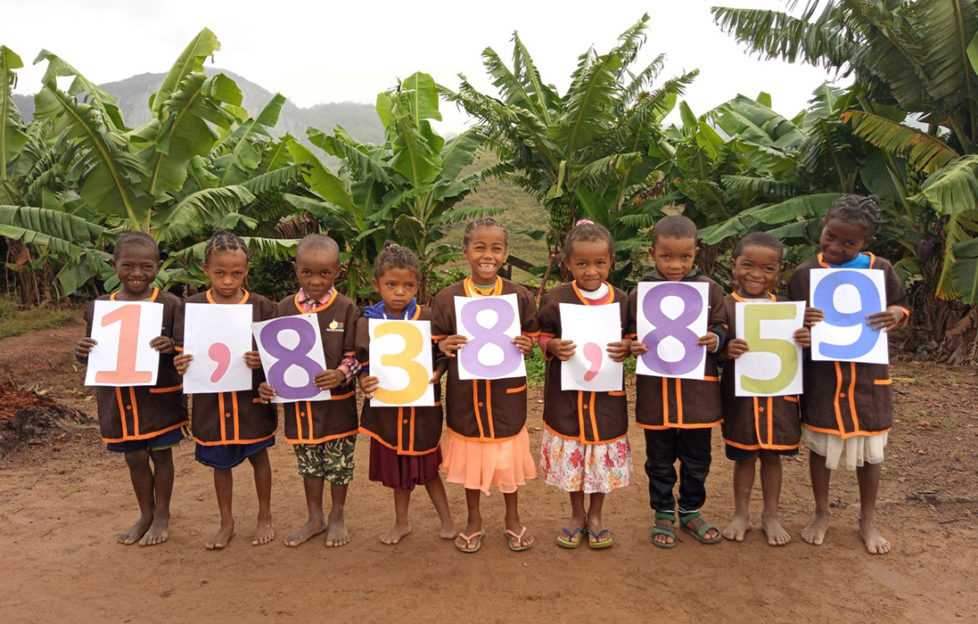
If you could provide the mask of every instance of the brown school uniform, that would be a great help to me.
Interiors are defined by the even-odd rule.
[[[441,404],[441,384],[434,384],[435,406],[381,407],[371,406],[369,399],[364,399],[360,422],[360,431],[370,436],[389,449],[396,451],[398,455],[424,455],[437,449],[442,435],[443,411]],[[369,319],[362,315],[356,322],[356,356],[365,370],[369,365]],[[414,317],[408,320],[431,320],[430,307],[418,305]]]
[[[355,381],[352,377],[350,381],[330,390],[331,398],[325,401],[299,401],[284,404],[284,428],[286,441],[292,444],[316,444],[356,434],[358,430],[358,420],[356,410]],[[337,369],[345,355],[355,356],[356,346],[355,339],[356,323],[359,313],[354,302],[335,290],[333,296],[323,305],[306,312],[299,306],[298,293],[279,302],[275,310],[276,317],[310,314],[316,314],[322,338],[322,346],[327,370]]]
[[[625,436],[628,424],[626,391],[593,392],[561,390],[561,361],[555,358],[548,358],[546,365],[545,403],[543,417],[546,428],[557,436],[575,440],[584,444],[596,444],[612,442]],[[543,299],[539,312],[540,334],[554,338],[571,339],[581,346],[583,337],[562,336],[559,304],[595,305],[582,295],[575,282],[556,286]],[[608,284],[611,295],[603,305],[619,303],[621,326],[623,333],[628,324],[627,293]]]
[[[811,430],[845,437],[875,435],[888,431],[892,425],[891,381],[887,365],[831,361],[812,361],[809,350],[806,354],[803,370],[805,389],[802,399],[802,426]],[[903,287],[891,264],[886,260],[864,252],[870,259],[870,268],[883,270],[886,296],[885,306],[899,306],[905,311],[904,323],[909,317],[909,304]],[[791,300],[809,301],[810,289],[810,271],[815,268],[834,268],[823,261],[821,252],[814,258],[798,266],[789,280],[788,290]]]
[[[265,378],[262,369],[252,370],[252,390],[216,393],[201,393],[193,395],[191,426],[192,435],[197,443],[204,446],[239,444],[249,444],[262,441],[274,436],[277,428],[277,413],[274,405],[261,403],[257,389]],[[252,307],[252,321],[257,322],[272,319],[274,306],[267,298],[246,290],[244,295],[237,305],[248,305]],[[174,332],[179,344],[183,345],[185,308],[181,307],[176,319]],[[189,297],[185,303],[215,304],[209,290]],[[192,354],[199,358],[203,354]]]
[[[524,429],[526,418],[526,378],[510,378],[494,380],[460,380],[458,376],[458,360],[449,357],[446,416],[448,429],[461,437],[481,441],[501,441],[516,437]],[[457,333],[454,296],[478,297],[471,283],[471,278],[467,278],[441,290],[435,297],[432,306],[432,334],[435,342]],[[498,276],[492,295],[516,294],[520,321],[523,335],[533,338],[539,335],[535,303],[533,297],[525,287]]]
[[[715,426],[721,422],[721,400],[717,362],[715,353],[706,353],[705,379],[700,380],[636,375],[636,425],[644,429],[661,430],[672,428],[707,428]],[[720,349],[724,346],[727,326],[722,290],[718,284],[695,268],[679,281],[708,283],[708,330],[718,335]],[[637,325],[637,287],[629,294],[629,335],[635,338]],[[644,276],[643,281],[667,281],[656,269]]]
[[[731,446],[745,450],[790,450],[799,448],[800,438],[800,424],[799,397],[792,395],[761,397],[735,397],[735,379],[737,359],[729,359],[724,362],[721,380],[723,415],[722,431],[725,442]],[[735,293],[724,297],[725,314],[729,324],[727,339],[731,340],[737,337],[735,320],[736,302],[747,301]],[[770,301],[785,301],[788,299],[770,294]]]
[[[159,369],[155,386],[140,386],[118,387],[100,386],[96,388],[97,406],[101,438],[107,443],[114,443],[148,439],[188,424],[186,400],[182,392],[182,381],[173,364],[174,354],[160,354]],[[147,301],[163,304],[163,324],[160,335],[173,338],[174,318],[180,307],[180,299],[170,293],[163,292],[154,287],[152,296]],[[86,336],[91,337],[94,310],[94,301],[85,309]],[[116,300],[116,293],[99,296],[99,300]]]

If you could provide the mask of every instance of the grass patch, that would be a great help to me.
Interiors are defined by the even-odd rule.
[[[0,298],[0,338],[18,335],[40,329],[55,327],[59,326],[73,319],[77,314],[77,310],[71,309],[42,307],[26,310],[21,309],[17,304],[8,299]]]

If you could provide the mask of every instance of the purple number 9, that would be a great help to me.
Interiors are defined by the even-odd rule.
[[[265,350],[277,360],[268,370],[267,381],[280,397],[287,400],[301,400],[316,396],[320,391],[314,382],[314,377],[323,371],[322,366],[308,356],[311,349],[317,345],[315,330],[307,321],[296,317],[285,317],[268,322],[260,331],[260,339]],[[298,366],[308,374],[308,383],[302,386],[291,386],[286,382],[285,374],[291,366]],[[298,335],[298,344],[293,348],[288,348],[282,345],[279,339],[282,331],[294,330]]]
[[[479,378],[499,378],[518,369],[523,355],[504,332],[512,323],[515,317],[514,309],[504,300],[496,298],[486,298],[473,301],[462,308],[460,316],[465,329],[473,336],[459,353],[461,363],[468,372]],[[491,365],[485,364],[479,360],[479,354],[484,346],[490,344],[498,346],[503,351],[503,358],[501,362]],[[490,310],[496,314],[496,321],[492,327],[484,327],[477,322],[477,315],[484,310]]]
[[[698,337],[688,326],[698,318],[703,308],[702,298],[696,289],[680,283],[666,283],[649,290],[642,304],[642,310],[645,317],[655,328],[643,337],[642,341],[648,350],[641,356],[645,365],[651,370],[666,376],[675,376],[688,373],[699,365],[704,347],[697,345]],[[673,337],[683,345],[683,357],[675,362],[663,360],[658,353],[658,346],[666,337]],[[662,309],[662,301],[668,296],[675,296],[682,300],[683,308],[680,314],[674,319],[667,316]]]

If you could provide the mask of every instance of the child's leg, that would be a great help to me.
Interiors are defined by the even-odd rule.
[[[455,543],[456,547],[462,550],[473,547],[476,542],[476,537],[482,533],[482,520],[480,507],[481,497],[481,491],[477,489],[471,489],[465,488],[465,495],[467,510],[467,523],[464,532],[460,532],[456,538]],[[464,536],[471,538],[467,540]]]
[[[602,516],[603,505],[606,494],[597,492],[590,494],[590,503],[587,511],[587,526],[589,534],[589,541],[594,542],[599,541],[597,537],[603,529]]]
[[[569,492],[571,507],[571,515],[566,527],[573,530],[579,527],[587,528],[588,521],[587,512],[585,508],[585,500],[586,496],[583,491]]]
[[[252,545],[262,545],[274,540],[275,532],[273,527],[270,503],[272,474],[267,448],[249,458],[253,468],[255,484],[259,503],[259,508],[255,535],[252,541]]]
[[[645,463],[645,470],[649,480],[649,491],[650,505],[653,511],[675,515],[676,503],[673,491],[677,478],[674,464],[677,458],[676,442],[677,438],[677,429],[649,430],[644,430],[647,459]],[[655,533],[652,537],[653,541],[661,544],[668,545],[676,543],[674,537],[664,533]],[[656,524],[666,529],[667,520],[656,520]]]
[[[706,496],[705,480],[708,476],[711,462],[711,427],[701,429],[678,429],[677,434],[677,453],[680,463],[680,481],[678,506],[680,516],[697,513],[705,502]],[[721,537],[719,530],[711,526],[700,536],[699,542],[716,543]],[[684,528],[698,533],[703,521],[699,516],[687,521]]]
[[[439,535],[442,539],[453,539],[457,534],[457,528],[452,516],[448,502],[444,485],[440,475],[436,474],[434,477],[425,482],[425,487],[430,499],[438,514],[441,524]]]
[[[174,480],[174,467],[172,459],[172,449],[165,449],[148,451],[153,464],[153,491],[155,503],[152,523],[140,541],[140,545],[154,545],[165,542],[168,538],[168,531],[170,516],[170,502]]]
[[[791,539],[790,535],[781,525],[779,517],[779,503],[782,481],[782,471],[781,456],[776,452],[761,450],[760,454],[761,466],[760,470],[763,500],[763,507],[761,525],[770,546],[781,546],[787,544]]]
[[[287,536],[284,543],[288,546],[293,547],[303,543],[314,536],[326,531],[326,522],[323,510],[323,498],[325,478],[313,476],[303,476],[303,485],[308,514],[307,522]]]
[[[346,545],[350,539],[345,525],[344,510],[348,487],[353,478],[356,434],[330,441],[324,444],[327,479],[331,485],[331,496],[332,504],[327,523],[326,545],[332,547]]]
[[[411,532],[408,515],[411,491],[399,488],[392,488],[394,496],[395,518],[395,522],[393,526],[380,537],[380,541],[385,544],[390,545],[396,544],[405,536]]]
[[[518,490],[511,493],[503,493],[506,511],[505,514],[505,522],[507,533],[507,538],[510,542],[510,548],[522,550],[528,549],[534,542],[534,538],[520,522],[518,507]]]
[[[742,542],[746,533],[750,527],[749,512],[750,498],[755,475],[755,466],[758,454],[754,454],[750,458],[736,461],[734,465],[733,483],[734,499],[734,514],[729,524],[723,529],[722,534],[726,539]]]
[[[220,469],[214,468],[214,482],[216,495],[219,508],[221,523],[217,532],[205,542],[205,547],[209,550],[222,549],[227,545],[234,533],[234,521],[232,511],[233,478],[231,469]]]
[[[801,531],[801,535],[804,541],[814,545],[822,545],[829,525],[831,515],[828,500],[831,470],[826,467],[826,458],[810,450],[809,460],[810,476],[815,503],[815,515],[813,521]]]
[[[875,519],[875,510],[881,473],[881,463],[873,464],[868,463],[856,468],[860,494],[860,510],[859,529],[867,551],[871,554],[887,554],[890,550],[890,544],[880,533],[876,526]]]
[[[331,498],[332,504],[330,513],[327,522],[327,528],[326,545],[332,547],[341,546],[347,544],[350,540],[349,535],[345,527],[344,508],[348,489],[348,485],[342,485],[331,483]]]
[[[125,457],[128,468],[133,489],[136,496],[140,512],[140,516],[138,520],[118,537],[118,542],[126,545],[130,545],[140,540],[147,531],[152,522],[154,509],[153,488],[153,475],[149,463],[149,453],[145,450],[126,452]]]

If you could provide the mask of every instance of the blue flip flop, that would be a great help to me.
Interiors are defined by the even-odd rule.
[[[558,535],[555,539],[556,543],[560,546],[567,549],[575,549],[581,546],[587,534],[587,530],[584,526],[576,528],[572,531],[566,528],[562,528],[563,535]]]

